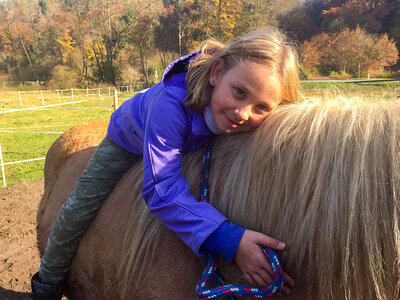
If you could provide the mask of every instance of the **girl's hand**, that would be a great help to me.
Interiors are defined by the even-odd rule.
[[[234,260],[239,267],[246,279],[254,286],[267,287],[273,283],[273,271],[271,265],[262,251],[260,246],[265,246],[277,250],[285,250],[286,244],[280,241],[258,232],[250,230],[245,230],[236,252]],[[285,273],[284,276],[284,284],[281,291],[285,294],[290,294],[291,290],[295,286],[295,281],[290,276]]]

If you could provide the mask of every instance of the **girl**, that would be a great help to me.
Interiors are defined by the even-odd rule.
[[[207,250],[221,255],[228,263],[234,260],[250,283],[259,286],[268,286],[272,281],[272,270],[261,250],[262,245],[279,250],[286,248],[284,243],[260,233],[244,229],[230,222],[210,204],[197,201],[191,194],[187,183],[181,174],[181,161],[183,153],[196,150],[217,134],[229,134],[253,131],[284,99],[291,101],[296,98],[299,83],[296,54],[279,31],[274,28],[264,28],[252,32],[226,46],[215,42],[206,43],[202,50],[191,53],[176,60],[165,69],[160,83],[149,89],[139,93],[125,103],[112,114],[107,134],[96,150],[66,203],[62,207],[50,234],[39,272],[32,277],[32,288],[34,299],[62,299],[62,281],[70,266],[84,232],[93,221],[98,211],[121,177],[137,160],[143,158],[143,181],[142,194],[151,212],[166,226],[177,233],[182,240],[200,257]],[[285,274],[285,284],[282,291],[288,295],[294,284],[294,280]]]

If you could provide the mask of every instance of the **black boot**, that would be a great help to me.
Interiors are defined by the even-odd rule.
[[[57,284],[51,284],[42,282],[39,276],[39,273],[37,273],[32,276],[31,283],[31,285],[33,297],[34,300],[61,300],[63,293],[62,282],[61,282]]]

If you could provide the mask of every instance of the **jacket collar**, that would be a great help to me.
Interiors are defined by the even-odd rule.
[[[201,136],[210,136],[208,137],[214,136],[214,132],[213,134],[208,128],[204,120],[203,115],[195,112],[193,112],[192,127],[192,132],[194,135]]]

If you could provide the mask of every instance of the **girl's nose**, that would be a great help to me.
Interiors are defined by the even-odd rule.
[[[251,109],[250,105],[243,105],[242,107],[236,108],[234,112],[237,118],[237,122],[240,124],[241,124],[248,120],[250,115],[250,109]]]

